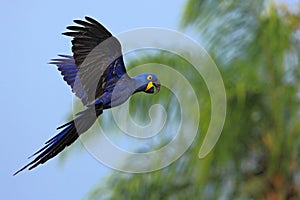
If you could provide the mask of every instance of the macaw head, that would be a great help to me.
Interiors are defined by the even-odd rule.
[[[155,94],[159,92],[160,88],[160,82],[156,75],[152,74],[141,74],[132,78],[136,81],[137,85],[135,92],[143,92],[153,94],[153,93]]]

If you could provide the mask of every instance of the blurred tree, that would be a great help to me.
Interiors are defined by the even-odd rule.
[[[258,199],[277,200],[300,199],[300,156],[299,151],[300,139],[298,135],[300,131],[300,98],[299,94],[300,72],[299,62],[300,56],[299,40],[300,12],[293,10],[297,5],[286,5],[277,3],[273,1],[240,1],[232,0],[220,1],[198,0],[188,0],[183,13],[182,28],[193,30],[218,65],[225,83],[228,104],[226,122],[221,136],[213,151],[205,158],[199,161],[197,153],[205,135],[198,135],[190,149],[178,160],[168,167],[152,173],[138,174],[115,173],[109,176],[105,182],[101,181],[90,194],[89,199],[240,199]],[[152,62],[173,66],[187,76],[197,91],[203,91],[201,95],[197,93],[201,106],[201,120],[199,124],[201,133],[205,133],[210,119],[210,99],[204,83],[201,78],[186,70],[182,70],[182,66],[189,67],[182,59],[163,53],[143,58],[139,60],[131,62],[131,66]],[[151,101],[148,97],[143,101],[135,101],[134,98],[144,98],[140,96],[131,98],[134,113]],[[159,96],[160,101],[167,105],[173,97],[168,91],[162,92]],[[151,145],[161,146],[164,142]]]

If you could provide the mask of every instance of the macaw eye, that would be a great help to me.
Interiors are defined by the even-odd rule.
[[[152,76],[150,75],[148,75],[147,78],[147,80],[151,81],[152,80]]]

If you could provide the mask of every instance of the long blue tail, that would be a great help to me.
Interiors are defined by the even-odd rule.
[[[31,156],[29,158],[36,156],[35,159],[13,174],[15,175],[27,168],[30,170],[38,166],[39,165],[44,163],[55,156],[62,151],[68,146],[72,144],[79,136],[81,134],[87,131],[93,124],[98,116],[103,113],[102,109],[98,110],[96,114],[89,109],[87,109],[79,114],[75,119],[57,128],[58,129],[63,129],[62,131],[52,138],[46,142],[45,141],[45,146],[36,152]]]

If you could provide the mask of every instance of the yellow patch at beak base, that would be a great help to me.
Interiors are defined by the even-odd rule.
[[[153,87],[153,85],[154,87],[153,82],[149,82],[145,90],[146,91],[147,91]]]

